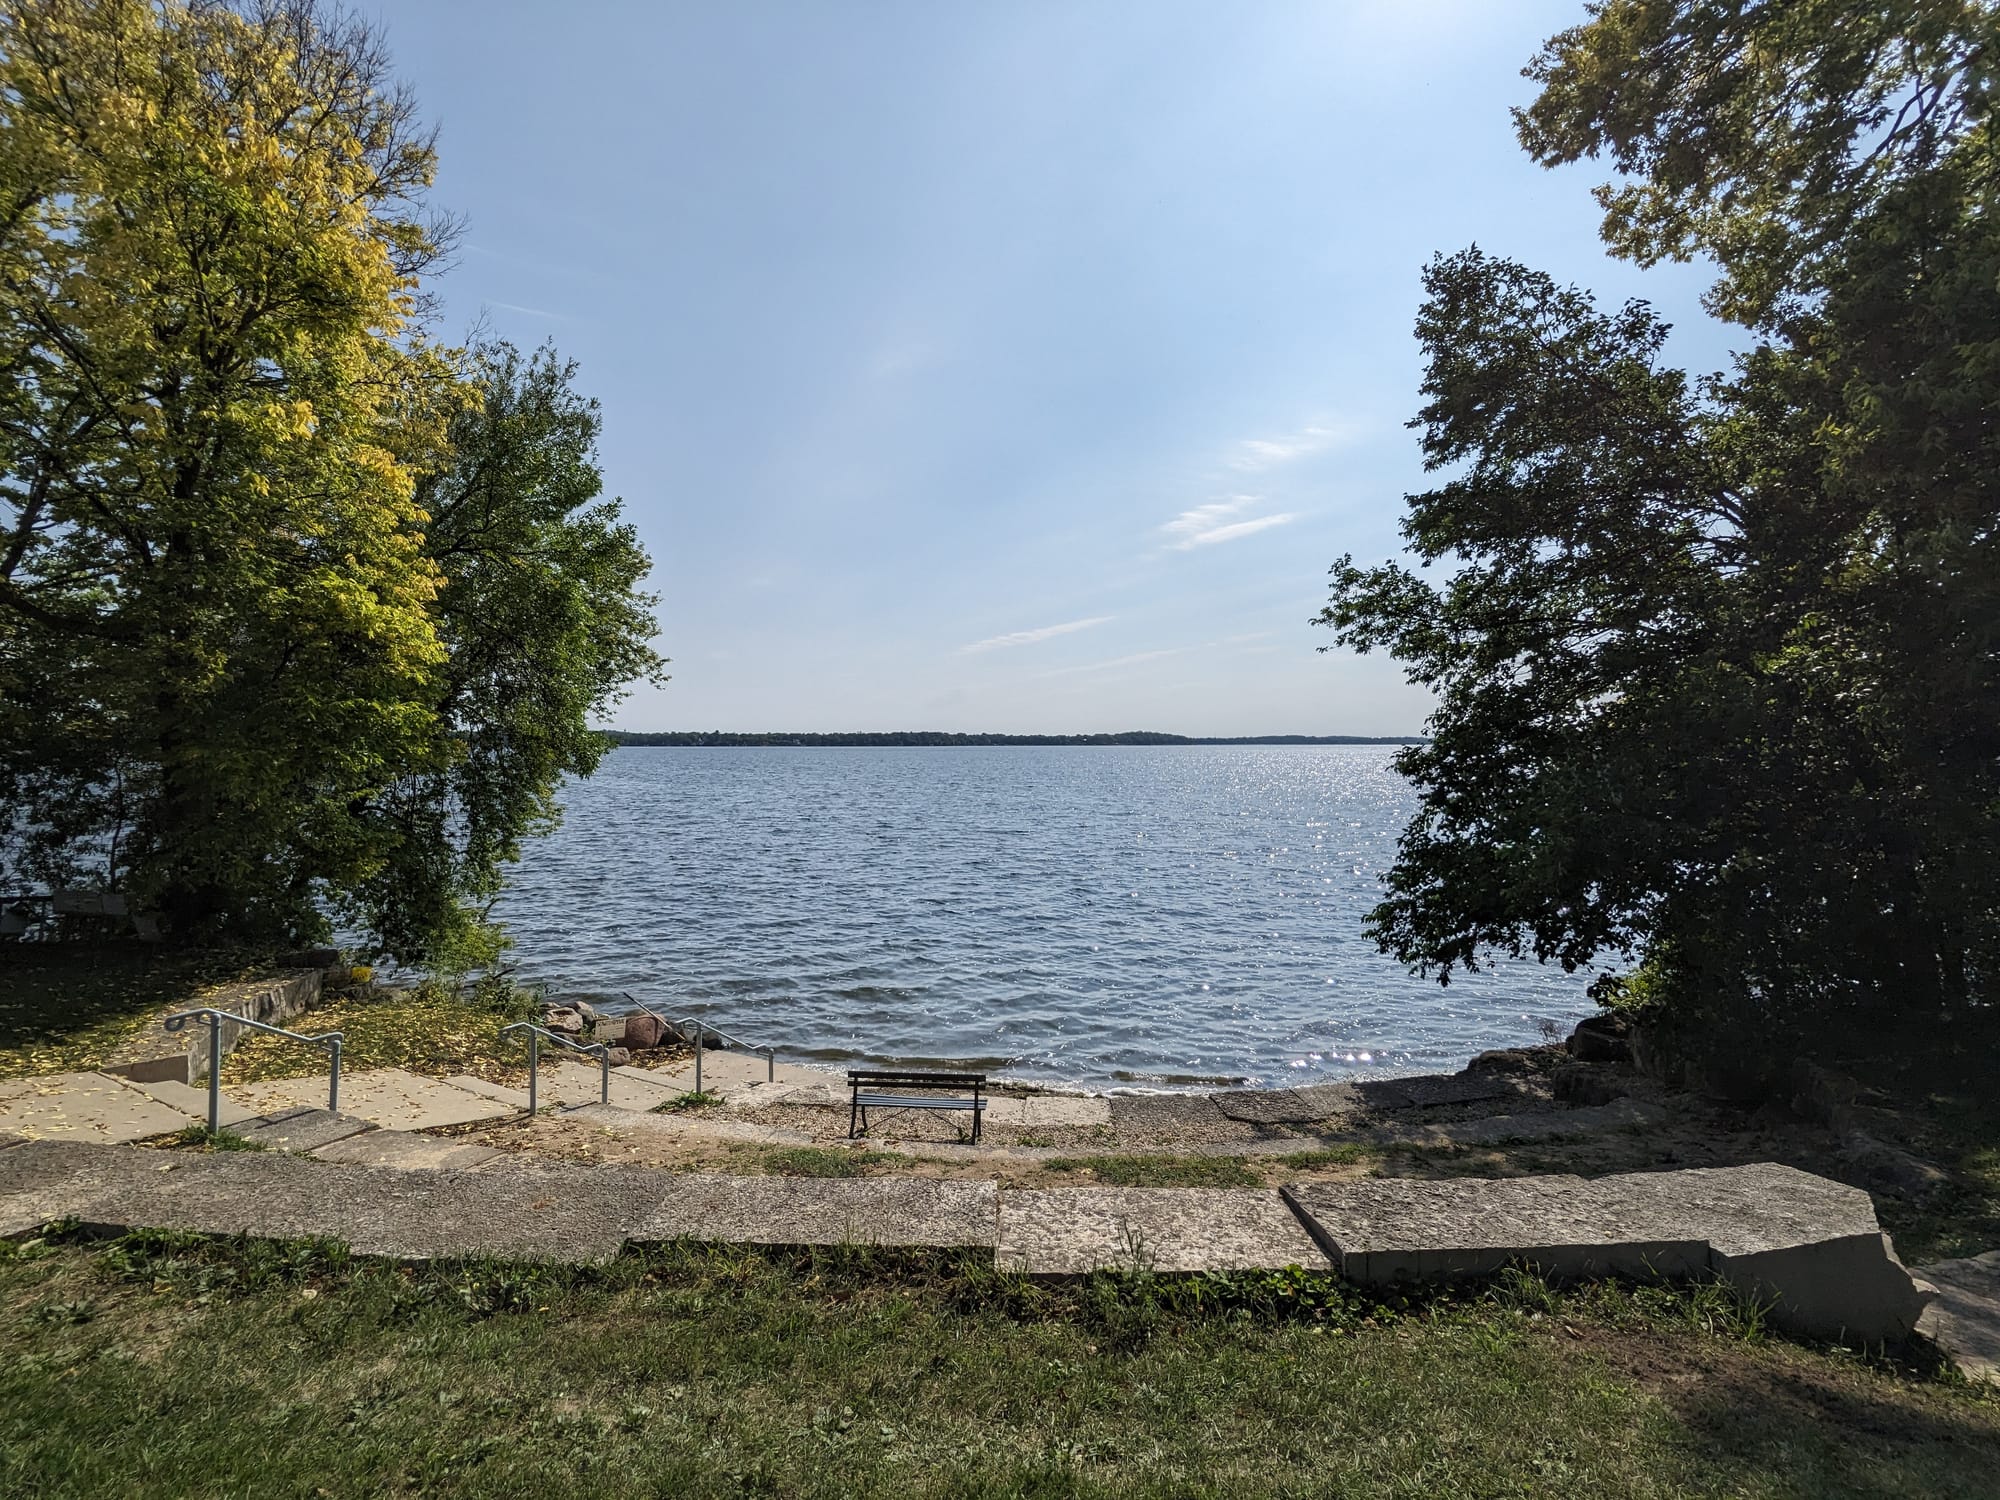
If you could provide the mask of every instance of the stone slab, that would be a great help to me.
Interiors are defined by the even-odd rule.
[[[1975,1257],[1941,1262],[1917,1268],[1915,1274],[1935,1287],[1938,1295],[1918,1320],[1918,1330],[1937,1344],[1969,1379],[2000,1383],[2000,1250]]]
[[[992,1097],[985,1113],[985,1125],[1024,1129],[1051,1128],[1086,1128],[1110,1124],[1110,1103],[1102,1097],[1052,1094],[1021,1097]]]
[[[1387,1178],[1335,1183],[1291,1184],[1282,1190],[1345,1277],[1370,1286],[1490,1275],[1515,1262],[1527,1262],[1555,1276],[1693,1276],[1708,1269],[1708,1244],[1703,1236],[1656,1232],[1653,1225],[1627,1225],[1577,1176],[1549,1176],[1503,1180]]]
[[[173,1133],[194,1122],[187,1114],[151,1098],[102,1073],[87,1072],[52,1075],[27,1081],[29,1087],[0,1102],[0,1130],[34,1139],[70,1138],[108,1145]]]
[[[1865,1193],[1789,1167],[1764,1162],[1741,1167],[1616,1175],[1592,1180],[1563,1176],[1505,1179],[1398,1179],[1288,1185],[1283,1191],[1346,1276],[1369,1285],[1489,1274],[1517,1260],[1565,1277],[1616,1274],[1643,1278],[1715,1275],[1769,1306],[1771,1321],[1799,1332],[1875,1341],[1908,1336],[1925,1299],[1895,1256]]]
[[[420,1076],[402,1069],[390,1068],[359,1071],[341,1077],[339,1110],[386,1129],[419,1130],[495,1118],[511,1112],[508,1106],[437,1079]],[[261,1114],[304,1107],[324,1108],[328,1100],[325,1076],[232,1085],[224,1091]]]
[[[168,1081],[191,1085],[206,1081],[208,1054],[208,1026],[193,1024],[171,1033],[156,1025],[120,1044],[104,1071],[144,1082]],[[324,974],[319,969],[293,969],[268,978],[235,982],[206,990],[189,1002],[162,1010],[161,1015],[198,1006],[210,1007],[273,1024],[284,1024],[316,1004],[320,998]],[[227,1023],[222,1027],[222,1049],[226,1056],[248,1031],[243,1026]],[[310,1026],[287,1029],[312,1031]]]
[[[1351,1085],[1363,1104],[1368,1108],[1389,1111],[1476,1103],[1518,1097],[1524,1091],[1504,1075],[1481,1072],[1443,1075],[1421,1075],[1390,1079],[1369,1079]]]
[[[1035,1275],[1077,1275],[1096,1270],[1185,1272],[1283,1268],[1292,1265],[1324,1270],[1330,1263],[1276,1191],[1253,1189],[1145,1188],[1083,1188],[1001,1192],[999,1212],[1000,1233],[996,1261],[1000,1268]]]
[[[1262,1125],[1287,1123],[1312,1118],[1311,1105],[1292,1089],[1273,1090],[1234,1090],[1219,1092],[1210,1096],[1213,1104],[1228,1118],[1246,1123]]]
[[[92,1193],[68,1192],[71,1212],[86,1225],[109,1233],[144,1227],[223,1235],[336,1239],[359,1253],[402,1259],[485,1257],[580,1264],[605,1262],[620,1253],[630,1228],[650,1217],[674,1186],[673,1174],[616,1165],[586,1169],[513,1157],[472,1171],[334,1164],[287,1153],[132,1153],[168,1164],[141,1176],[108,1181]],[[5,1177],[12,1152],[0,1156],[0,1183]]]
[[[319,1160],[401,1168],[473,1168],[500,1157],[502,1153],[478,1143],[392,1130],[367,1130],[316,1148],[310,1153]]]
[[[344,1113],[304,1105],[252,1117],[227,1128],[228,1132],[271,1149],[294,1152],[308,1152],[377,1129],[370,1122]]]
[[[828,1179],[690,1174],[680,1177],[657,1211],[633,1231],[633,1240],[657,1243],[681,1238],[780,1245],[867,1245],[992,1248],[998,1238],[997,1183],[911,1178]]]
[[[1418,1123],[1377,1127],[1358,1132],[1355,1138],[1375,1144],[1442,1145],[1470,1145],[1576,1137],[1605,1131],[1643,1128],[1666,1119],[1667,1111],[1662,1105],[1627,1098],[1604,1105],[1554,1109],[1429,1124]]]
[[[206,1086],[197,1087],[167,1079],[152,1081],[137,1080],[127,1076],[118,1080],[126,1086],[188,1117],[192,1121],[205,1124],[208,1117],[209,1098]],[[225,1090],[218,1102],[218,1118],[224,1127],[255,1117],[254,1111],[230,1098]]]

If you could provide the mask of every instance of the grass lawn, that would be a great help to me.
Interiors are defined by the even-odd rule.
[[[493,1264],[404,1268],[311,1247],[135,1236],[108,1246],[33,1242],[0,1258],[0,1494],[40,1496],[914,1496],[1988,1496],[2000,1494],[2000,1401],[1923,1372],[1769,1339],[1716,1290],[1555,1292],[1524,1278],[1477,1296],[1379,1306],[1319,1278],[1100,1279],[1052,1288],[1014,1280],[950,1256],[826,1252],[817,1256],[673,1247],[581,1274]]]

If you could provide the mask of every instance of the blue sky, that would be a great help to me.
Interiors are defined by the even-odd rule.
[[[709,0],[706,4],[403,0],[381,12],[398,65],[442,131],[437,199],[469,225],[458,263],[440,282],[446,335],[479,321],[524,346],[554,340],[604,407],[603,467],[650,549],[671,684],[634,693],[613,720],[633,729],[1102,731],[1141,728],[1198,734],[1418,732],[1429,704],[1388,659],[1316,653],[1327,566],[1339,555],[1392,556],[1403,493],[1425,483],[1411,431],[1421,365],[1410,330],[1427,257],[1476,242],[1617,298],[1645,295],[1677,323],[1674,356],[1703,370],[1723,364],[1725,342],[1698,312],[1698,268],[1635,270],[1602,254],[1587,168],[1547,174],[1521,155],[1506,111],[1531,93],[1519,71],[1544,37],[1581,18],[1581,0],[1418,0],[1216,3],[1000,0]]]

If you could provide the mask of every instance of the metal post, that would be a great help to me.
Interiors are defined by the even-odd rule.
[[[698,1095],[703,1092],[703,1035],[705,1028],[697,1022],[695,1041],[695,1091]]]
[[[539,1034],[533,1030],[529,1031],[529,1065],[530,1069],[529,1090],[529,1112],[532,1119],[538,1113],[538,1068]]]
[[[767,1082],[775,1082],[775,1048],[767,1048]]]
[[[337,1112],[338,1107],[342,1041],[341,1037],[335,1036],[330,1039],[331,1062],[329,1084],[329,1112]]]
[[[221,1016],[212,1013],[209,1017],[208,1129],[211,1135],[219,1133],[221,1042]]]
[[[610,1065],[608,1048],[598,1043],[597,1047],[600,1063],[601,1079],[600,1102],[608,1107],[608,1089]]]

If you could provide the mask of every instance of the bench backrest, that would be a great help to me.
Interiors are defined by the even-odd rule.
[[[847,1073],[849,1084],[856,1087],[895,1086],[900,1087],[983,1088],[988,1079],[983,1073],[968,1073],[900,1070],[854,1070]]]

